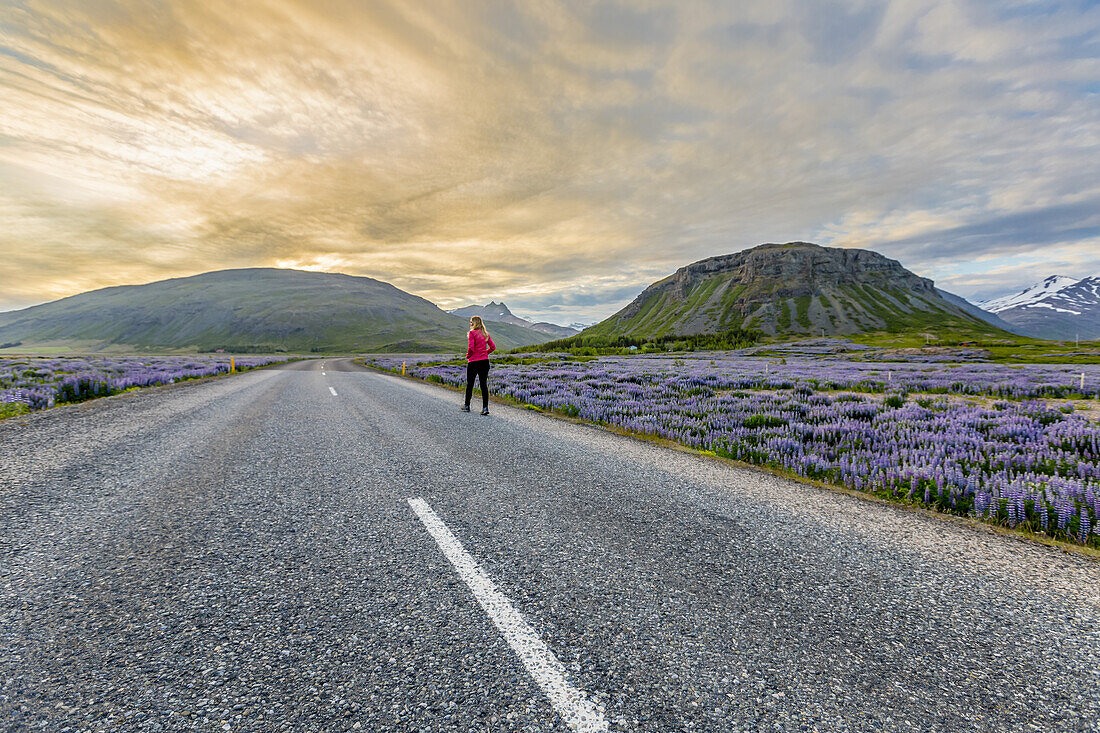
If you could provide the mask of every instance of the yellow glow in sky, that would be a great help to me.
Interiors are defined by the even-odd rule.
[[[606,317],[652,281],[693,260],[771,241],[805,240],[874,248],[966,295],[1005,290],[1033,277],[1035,251],[1049,253],[1044,269],[1082,276],[1100,268],[1099,184],[1095,170],[1100,134],[1096,51],[1080,44],[1100,27],[1097,10],[1072,6],[1035,16],[967,2],[813,3],[766,0],[745,3],[437,2],[133,2],[32,0],[0,4],[0,310],[20,307],[94,288],[238,267],[274,265],[378,277],[446,307],[501,299],[523,314],[565,323]]]

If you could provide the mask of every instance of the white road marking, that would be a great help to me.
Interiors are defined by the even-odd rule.
[[[566,670],[535,632],[464,548],[459,541],[423,499],[409,497],[407,501],[505,639],[517,654],[530,674],[545,692],[553,706],[571,730],[585,733],[609,730],[601,711],[586,698],[583,692],[572,686],[566,678]]]
[[[337,394],[336,390],[332,387],[330,385],[329,389],[333,396],[337,396]]]

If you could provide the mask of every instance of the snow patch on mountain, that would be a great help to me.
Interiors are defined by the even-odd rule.
[[[984,310],[994,313],[999,313],[1013,308],[1024,307],[1031,307],[1043,300],[1082,281],[1072,277],[1057,275],[1046,278],[1041,282],[1031,286],[1018,293],[986,301],[980,301],[976,304]]]
[[[1037,308],[1048,308],[1059,312],[1068,313],[1075,315],[1081,315],[1081,311],[1076,311],[1057,307],[1047,303],[1038,303],[1030,304],[1024,307]]]
[[[546,322],[533,322],[513,314],[505,303],[492,301],[485,305],[473,305],[447,311],[452,314],[464,317],[479,316],[488,322],[502,322],[530,329],[554,338],[565,338],[576,334],[579,330]]]
[[[1016,294],[978,304],[984,309],[995,313],[1013,326],[1016,332],[1036,338],[1070,340],[1100,338],[1100,275],[1093,275],[1083,279],[1061,276],[1052,276]]]

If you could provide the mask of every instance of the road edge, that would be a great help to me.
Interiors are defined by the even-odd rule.
[[[681,444],[665,438],[637,433],[615,426],[592,422],[519,401],[507,396],[489,394],[492,402],[536,413],[554,419],[588,427],[661,447],[710,459],[729,465],[795,481],[801,484],[885,506],[907,510],[925,516],[967,527],[980,533],[993,534],[1060,551],[1100,563],[1100,550],[983,522],[970,518],[936,512],[921,506],[892,500],[846,487],[821,481],[771,467],[754,465]],[[403,375],[387,369],[362,363],[356,357],[350,361],[365,370],[463,394],[463,388],[410,375]]]
[[[27,425],[33,420],[43,419],[47,415],[63,414],[67,412],[83,411],[111,400],[131,398],[135,395],[185,387],[225,379],[292,363],[313,359],[318,357],[302,357],[297,359],[279,362],[237,371],[190,379],[169,383],[136,388],[113,394],[96,397],[78,402],[58,404],[50,407],[0,419],[0,428],[12,424]]]

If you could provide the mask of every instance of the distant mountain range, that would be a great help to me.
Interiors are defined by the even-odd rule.
[[[430,302],[379,280],[348,275],[265,268],[220,271],[140,285],[107,288],[0,315],[0,349],[27,351],[199,351],[328,353],[337,352],[462,352],[470,315],[478,315],[490,322],[494,339],[503,350],[573,336],[577,329],[517,317],[502,303],[470,306],[446,313]],[[778,338],[825,335],[886,334],[930,334],[945,339],[965,340],[1011,338],[1011,332],[1061,339],[1100,337],[1100,278],[1052,277],[1018,294],[988,302],[986,310],[944,290],[876,252],[793,242],[764,244],[738,253],[699,260],[650,285],[620,312],[584,330],[581,335],[648,337],[710,333],[736,328],[753,329]]]
[[[0,343],[19,350],[52,349],[132,351],[210,351],[218,349],[239,352],[410,352],[465,351],[468,322],[392,285],[366,277],[270,268],[219,271],[134,286],[122,286],[93,291],[13,312],[0,313]],[[544,333],[508,323],[497,323],[492,333],[502,350],[549,340]]]
[[[579,333],[578,329],[545,322],[532,322],[514,315],[503,302],[499,303],[491,302],[485,305],[473,305],[448,311],[449,313],[466,318],[474,316],[479,316],[485,321],[510,324],[530,329],[546,335],[552,339],[564,338]]]
[[[645,289],[634,301],[611,317],[584,331],[585,335],[652,337],[665,335],[706,333],[736,328],[756,329],[773,336],[824,335],[849,335],[865,333],[925,333],[956,338],[1010,338],[1000,320],[953,295],[937,289],[932,281],[913,274],[898,263],[873,251],[825,247],[810,243],[793,242],[784,244],[768,243],[730,255],[709,258],[688,265]]]
[[[1080,279],[1062,275],[1053,275],[1015,294],[976,303],[979,307],[996,314],[1021,334],[1039,338],[1070,340],[1077,338],[1086,339],[1100,339],[1100,274]]]

